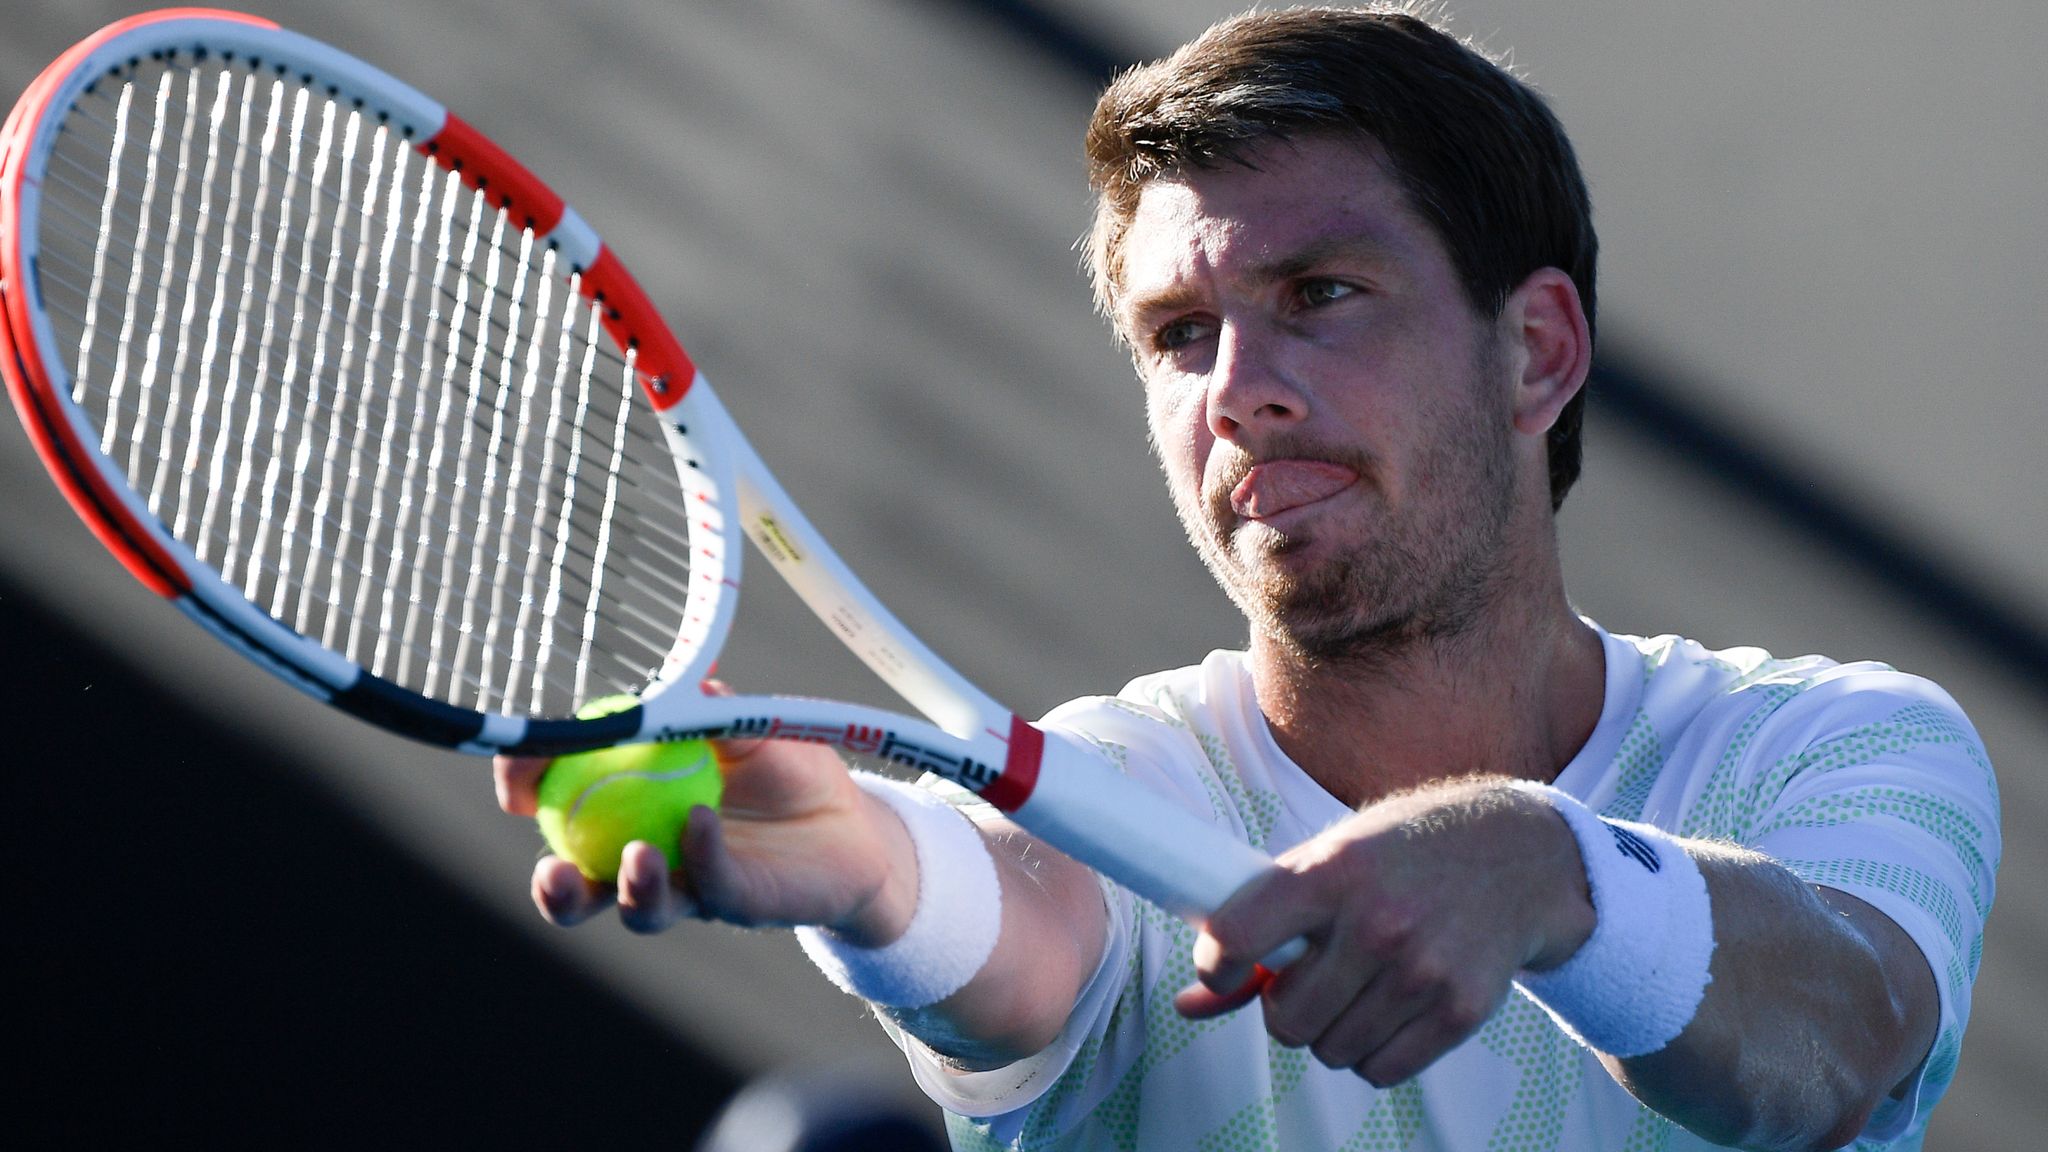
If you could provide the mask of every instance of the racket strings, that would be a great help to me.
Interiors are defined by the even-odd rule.
[[[327,399],[307,398],[309,412],[331,421],[330,431],[358,436],[374,434],[377,420],[383,419],[384,446],[392,432],[389,421],[398,415],[394,406],[378,407],[378,395],[365,395],[358,404],[335,409]],[[667,515],[646,520],[646,528],[653,534],[666,536],[677,548],[686,545],[686,537],[670,528],[684,515],[684,506],[675,502],[670,487],[658,485],[622,508],[622,514],[631,515],[639,503],[662,507]],[[629,425],[630,449],[635,453],[653,453],[661,450],[659,429],[640,424]],[[217,434],[220,430],[213,410],[195,408],[192,413],[194,433]],[[109,399],[109,406],[120,408],[119,415],[133,420],[144,415],[132,397],[125,400]],[[569,440],[552,432],[536,442],[547,453],[568,450]],[[111,374],[117,365],[114,357],[106,351],[96,351],[91,355],[99,370]],[[152,506],[162,497],[161,484],[172,472],[168,468],[158,472],[152,492]],[[620,472],[620,483],[628,488],[641,487],[631,471]],[[44,267],[45,284],[53,280],[48,263]],[[530,518],[527,513],[520,511],[522,525]]]
[[[45,283],[65,289],[83,300],[92,277],[92,269],[81,264],[69,253],[58,250],[47,253],[42,263]],[[350,340],[377,337],[378,329],[351,316],[341,327]],[[102,226],[83,217],[65,201],[57,201],[49,206],[79,226],[98,230]],[[135,254],[147,275],[158,276],[167,275],[169,271],[158,264],[158,253],[146,252]],[[610,346],[599,346],[596,351],[600,360],[613,366],[623,366],[623,358]],[[415,356],[405,361],[405,367],[416,372],[428,370],[427,364]],[[113,367],[113,361],[105,353],[96,351],[104,367]],[[443,287],[445,301],[452,302],[455,297],[454,290]],[[505,335],[497,328],[496,317],[492,317],[494,337]],[[467,368],[467,349],[457,350]],[[72,191],[83,193],[84,187],[74,183],[70,185]],[[287,260],[284,267],[295,272],[297,267]],[[67,279],[65,271],[76,274]],[[135,222],[131,216],[126,222],[131,225]],[[649,438],[659,435],[649,431]],[[253,365],[244,363],[245,370]]]
[[[392,438],[392,423],[399,415],[396,405],[379,406],[380,394],[361,396],[361,403],[336,409],[326,399],[307,397],[308,412],[329,422],[330,432],[359,438],[368,434],[382,420],[381,447],[388,448]],[[687,547],[687,537],[672,528],[687,512],[683,504],[675,500],[670,486],[656,485],[634,499],[621,505],[618,514],[639,523],[640,529],[669,548]],[[642,423],[628,425],[629,456],[659,452],[661,432]],[[195,439],[208,439],[223,432],[212,409],[194,408],[191,429]],[[550,433],[538,442],[544,453],[574,451],[574,444],[552,430],[559,409],[550,415]],[[614,456],[605,457],[606,473],[616,475],[621,485],[629,489],[641,487],[634,473],[621,467]],[[132,397],[118,413],[133,422],[148,417]],[[160,469],[152,490],[152,507],[162,495],[162,482],[174,470]],[[519,527],[539,527],[524,508],[512,508]],[[109,353],[97,352],[93,357],[101,369],[113,370],[117,363]],[[462,534],[461,527],[436,520],[434,528]],[[328,520],[329,526],[348,531],[353,521]],[[664,514],[649,518],[642,511],[649,506],[659,508]],[[577,553],[588,560],[593,555],[586,547]],[[109,408],[119,408],[121,400],[110,400]]]
[[[44,175],[47,180],[67,181],[82,189],[98,189],[106,178],[106,172],[83,167],[75,158],[59,155],[52,157],[53,168]],[[103,136],[110,137],[120,126],[118,120],[94,114],[90,104],[75,105],[67,121],[67,129],[74,123],[99,127]],[[268,166],[273,176],[288,176],[292,170],[285,162],[260,154],[250,158],[251,163]],[[330,204],[342,198],[331,187],[314,187],[306,191]],[[130,178],[141,178],[147,166],[127,162],[122,167]],[[624,356],[607,347],[600,354],[614,363],[622,362]],[[129,226],[135,223],[132,213],[122,213],[116,218]],[[340,234],[360,240],[352,228],[343,224]],[[258,244],[263,243],[263,237],[253,237]]]
[[[96,421],[102,450],[127,472],[132,489],[171,532],[274,618],[412,690],[471,708],[562,716],[596,694],[640,689],[660,673],[689,604],[691,547],[674,528],[693,501],[658,422],[641,413],[632,356],[608,343],[595,308],[555,251],[374,119],[301,84],[236,68],[145,61],[96,88],[67,116],[47,169],[39,225],[39,280],[50,319],[71,348],[74,396]]]

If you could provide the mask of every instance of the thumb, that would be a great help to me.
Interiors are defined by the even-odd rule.
[[[1175,997],[1173,1003],[1177,1012],[1186,1018],[1199,1020],[1224,1015],[1259,997],[1275,974],[1262,964],[1253,964],[1241,979],[1225,979],[1235,972],[1209,971],[1201,965],[1205,954],[1212,957],[1220,953],[1220,947],[1205,929],[1198,937],[1194,950],[1202,980],[1183,988]]]
[[[728,847],[722,818],[716,809],[701,805],[691,810],[683,832],[681,847],[684,866],[681,877],[685,894],[694,905],[694,914],[704,918],[723,920],[745,926],[751,922],[748,887],[742,868]]]
[[[1228,996],[1238,995],[1263,967],[1260,962],[1272,958],[1272,968],[1284,967],[1295,959],[1304,943],[1319,936],[1327,926],[1328,913],[1314,880],[1293,871],[1284,863],[1277,863],[1247,882],[1210,915],[1193,944],[1192,961],[1201,982],[1213,991]]]

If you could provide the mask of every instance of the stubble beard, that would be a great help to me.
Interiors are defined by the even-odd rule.
[[[1260,525],[1239,524],[1229,494],[1251,465],[1243,459],[1215,471],[1198,500],[1175,495],[1178,512],[1199,556],[1249,621],[1253,634],[1307,664],[1383,664],[1418,648],[1442,645],[1473,630],[1505,592],[1511,567],[1509,541],[1514,502],[1512,448],[1506,412],[1482,412],[1474,402],[1438,425],[1453,430],[1420,460],[1399,507],[1388,507],[1381,463],[1366,453],[1283,445],[1267,454],[1324,460],[1351,468],[1379,499],[1368,504],[1378,518],[1349,547],[1310,568],[1289,568],[1273,561],[1314,544],[1311,536],[1291,537]]]

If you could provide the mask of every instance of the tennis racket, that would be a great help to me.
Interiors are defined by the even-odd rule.
[[[965,784],[1039,837],[1175,913],[1198,919],[1272,863],[1263,854],[1135,784],[1083,743],[1035,728],[977,689],[904,628],[836,557],[764,465],[620,260],[562,198],[483,135],[414,88],[345,53],[251,15],[175,8],[117,22],[70,49],[33,83],[0,132],[0,316],[8,390],[48,471],[102,543],[143,582],[227,645],[314,697],[398,734],[475,753],[547,755],[637,741],[740,737],[808,740]],[[851,704],[786,696],[708,697],[699,690],[733,623],[743,552],[743,531],[824,623],[924,718]],[[577,718],[582,703],[625,692],[640,706],[597,718]]]

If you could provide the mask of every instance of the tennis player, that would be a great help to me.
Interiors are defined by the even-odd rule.
[[[1099,204],[1089,247],[1100,302],[1133,355],[1161,465],[1190,539],[1249,622],[1248,647],[1056,709],[1044,722],[1092,742],[1129,774],[1281,859],[1198,930],[1106,882],[957,795],[848,773],[831,753],[803,745],[729,745],[724,810],[692,821],[677,875],[650,844],[629,847],[615,901],[628,927],[654,932],[689,914],[745,925],[793,925],[830,978],[876,1005],[962,1148],[1565,1150],[1915,1148],[1956,1064],[1999,853],[1996,786],[1978,735],[1941,688],[1890,668],[1614,634],[1572,610],[1561,573],[1553,515],[1579,472],[1579,424],[1593,348],[1596,239],[1572,146],[1539,96],[1425,19],[1394,11],[1312,11],[1248,14],[1115,81],[1101,99],[1086,139]],[[565,925],[594,915],[615,897],[548,859],[532,881],[540,909]],[[539,762],[502,760],[497,769],[504,806],[530,813]],[[1308,952],[1262,985],[1256,964],[1296,937]]]

